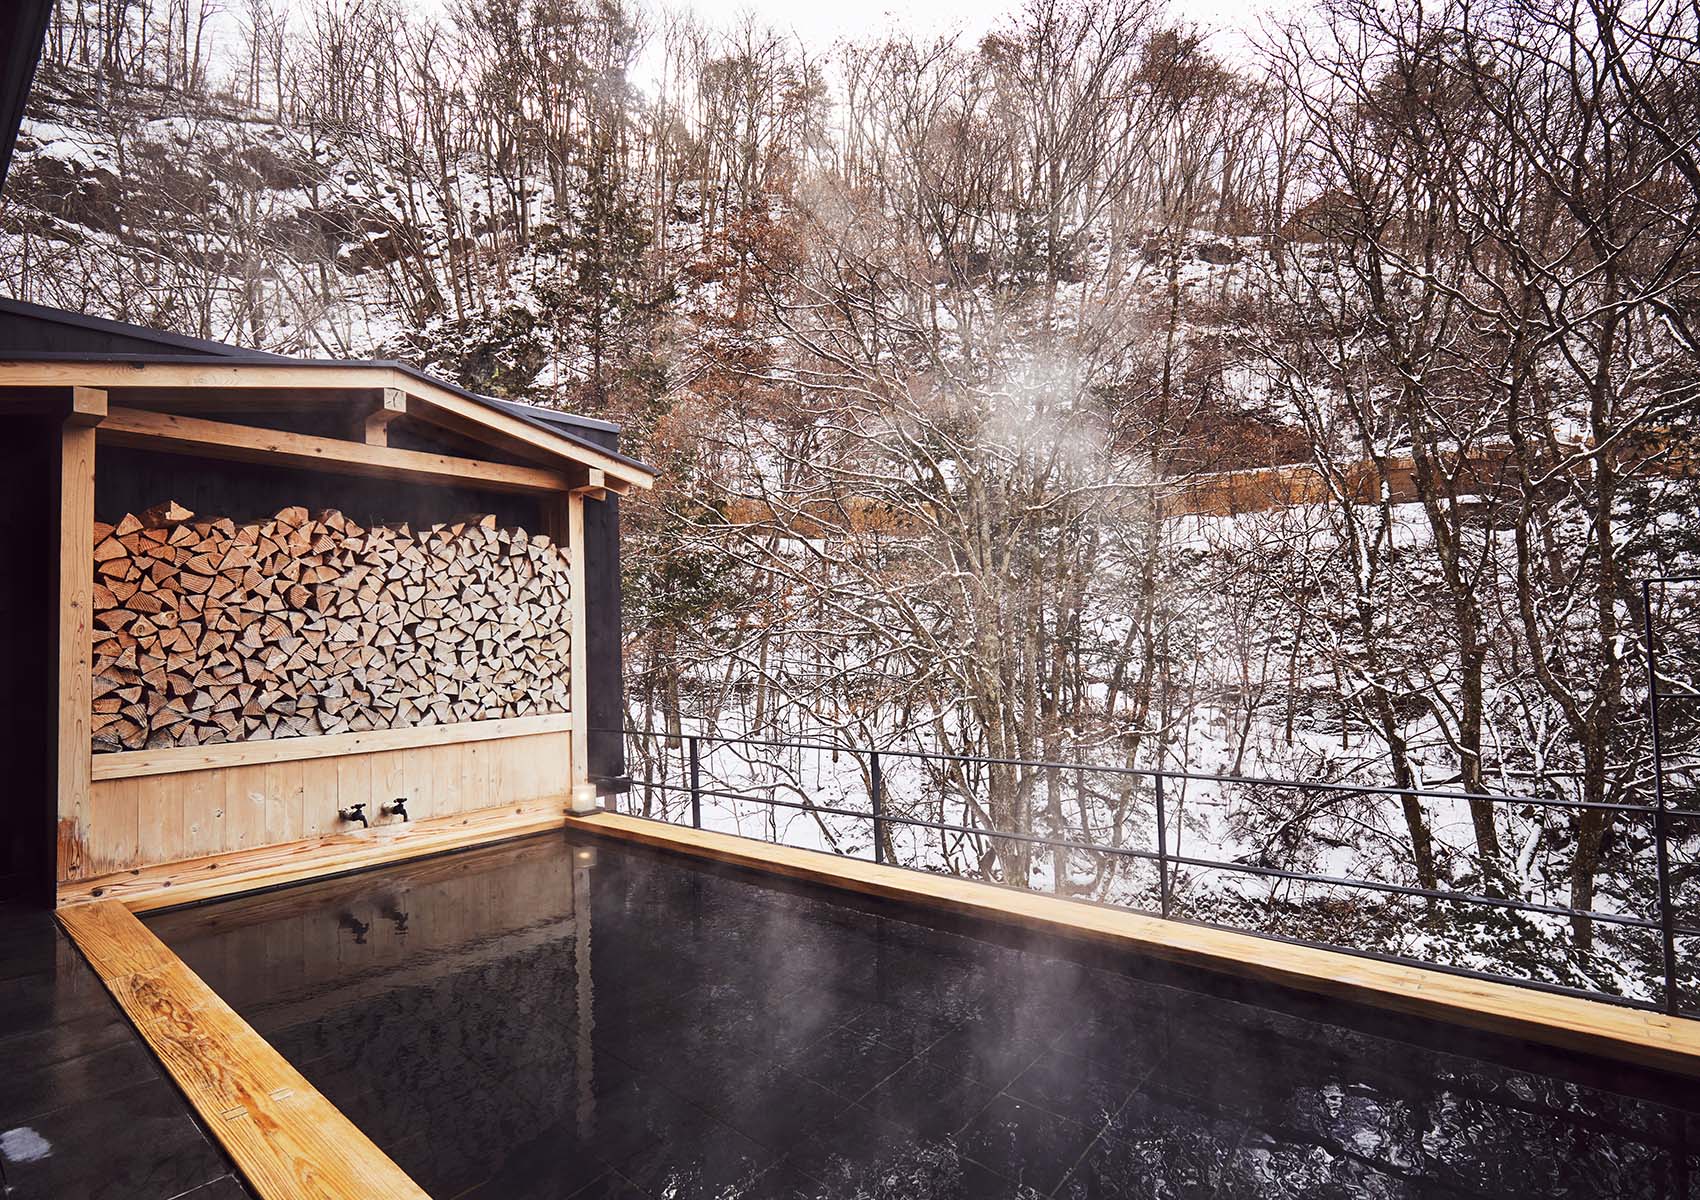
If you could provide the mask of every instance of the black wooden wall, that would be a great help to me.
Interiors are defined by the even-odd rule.
[[[51,904],[56,870],[56,788],[54,759],[56,706],[57,588],[58,424],[40,417],[0,417],[0,767],[6,775],[0,790],[0,896],[40,904]]]

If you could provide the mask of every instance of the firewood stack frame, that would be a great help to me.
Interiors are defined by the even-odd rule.
[[[93,752],[98,753],[386,729],[569,712],[571,663],[570,564],[546,534],[497,527],[495,516],[482,515],[414,530],[405,524],[365,528],[336,511],[286,507],[266,521],[202,520],[182,504],[167,502],[94,529]]]
[[[553,827],[626,786],[620,733],[618,498],[654,486],[655,470],[619,452],[616,425],[474,395],[395,363],[302,361],[167,337],[156,354],[135,347],[163,334],[78,320],[54,326],[52,351],[0,360],[0,413],[14,417],[19,462],[35,464],[46,522],[19,523],[12,571],[44,581],[39,611],[11,635],[32,678],[13,689],[48,698],[38,732],[46,765],[22,785],[36,805],[4,830],[29,841],[32,885],[60,905],[113,896],[204,897]],[[341,815],[365,807],[371,827]],[[410,820],[387,817],[401,797]]]

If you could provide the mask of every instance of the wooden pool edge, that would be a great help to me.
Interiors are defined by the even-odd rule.
[[[92,901],[59,910],[57,918],[142,1038],[261,1200],[430,1200],[426,1193],[146,927],[122,902]]]
[[[566,818],[567,829],[627,841],[882,898],[896,900],[1111,947],[1188,966],[1261,980],[1288,988],[1691,1077],[1700,1077],[1700,1021],[1294,944],[943,875],[936,875],[608,812]]]
[[[61,911],[94,902],[116,902],[135,913],[182,906],[342,875],[563,829],[567,812],[565,798],[553,798],[537,803],[506,806],[354,832],[342,832],[148,867],[124,870],[59,885],[56,904]]]

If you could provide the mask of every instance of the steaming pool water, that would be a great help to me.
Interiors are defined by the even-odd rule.
[[[782,884],[635,848],[553,835],[156,916],[148,924],[434,1198],[849,1198],[1000,1200],[1010,1197],[1643,1197],[1700,1198],[1700,1095],[1663,1077],[1274,990],[936,920],[923,912]]]

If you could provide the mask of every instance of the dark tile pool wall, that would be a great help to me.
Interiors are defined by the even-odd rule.
[[[1010,1197],[1641,1197],[1700,1198],[1700,1125],[1692,1095],[1675,1082],[1592,1063],[1562,1077],[1518,1068],[1519,1046],[1473,1039],[1431,1027],[1417,1044],[1355,1009],[1350,1024],[1332,1024],[1147,977],[1131,962],[1110,970],[921,923],[910,915],[702,868],[681,859],[552,837],[154,918],[151,925],[438,1200],[460,1197],[845,1197],[988,1200]]]

